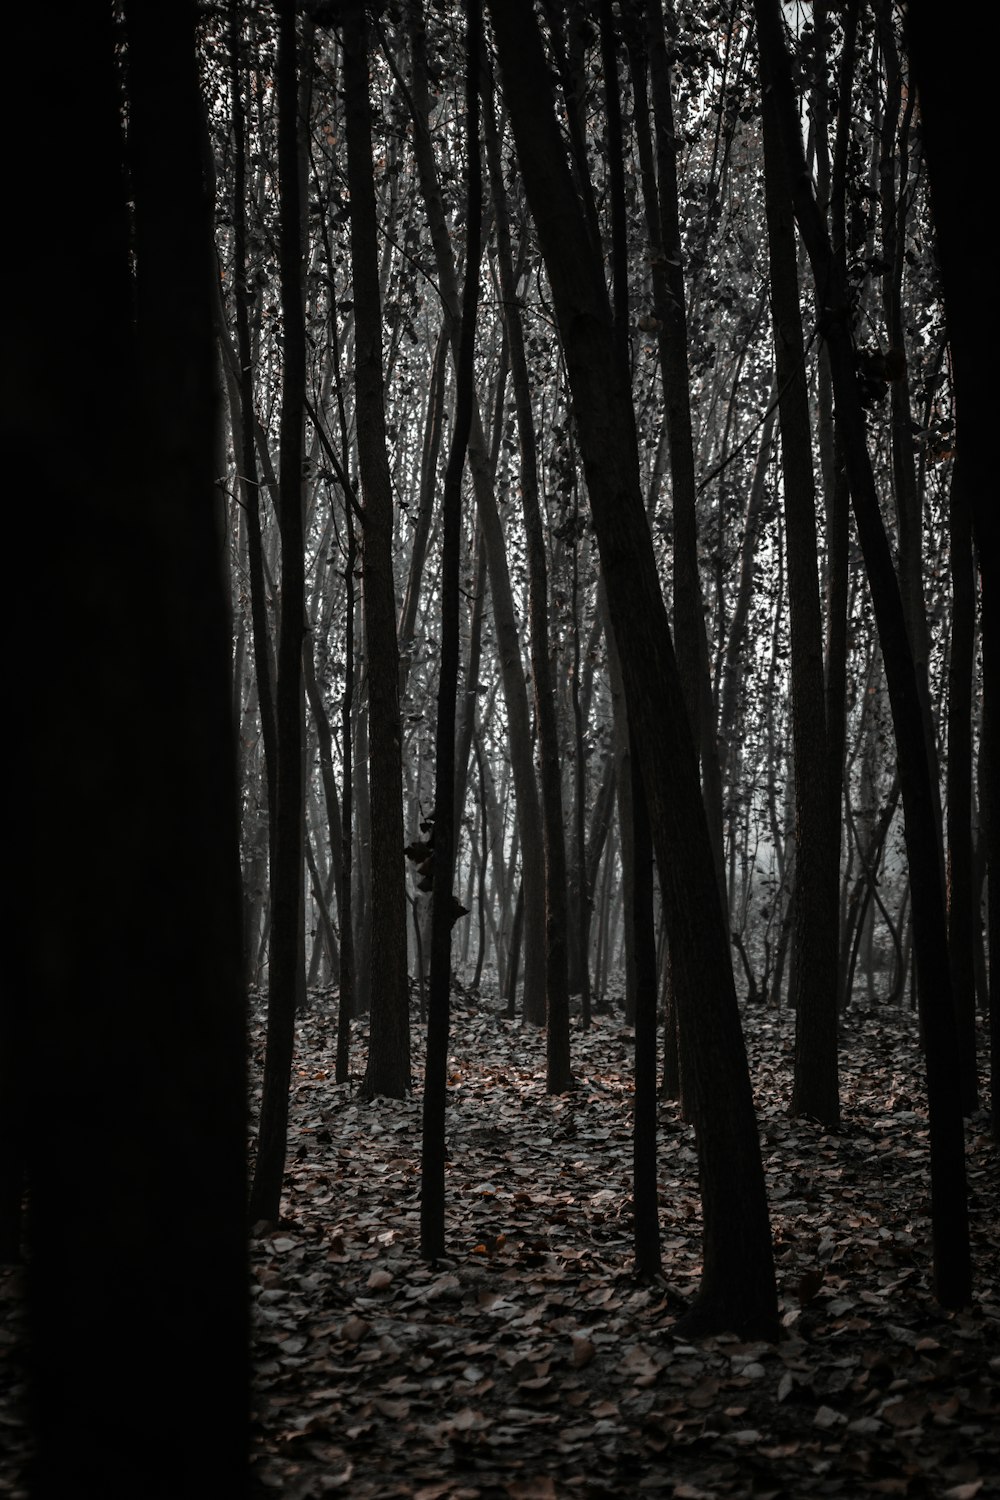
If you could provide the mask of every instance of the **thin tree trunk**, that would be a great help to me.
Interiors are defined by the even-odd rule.
[[[555,696],[551,679],[547,564],[538,491],[538,468],[530,385],[517,297],[508,212],[490,91],[487,100],[485,136],[497,239],[497,261],[511,367],[520,451],[520,489],[528,558],[530,651],[541,776],[541,799],[545,868],[545,979],[547,1035],[547,1088],[550,1093],[562,1093],[573,1083],[570,1058],[567,953],[568,933],[566,855],[562,800],[562,781]]]
[[[284,338],[283,343],[279,530],[281,539],[281,615],[276,702],[277,720],[277,799],[272,875],[267,1036],[257,1154],[250,1200],[250,1222],[278,1222],[286,1153],[290,1079],[294,1046],[294,1019],[299,990],[300,930],[303,918],[303,693],[302,660],[305,610],[302,466],[304,450],[305,342],[303,313],[296,12],[290,0],[283,0],[279,13],[278,100],[281,298]]]
[[[411,1086],[399,682],[399,670],[392,551],[394,509],[386,445],[381,302],[378,280],[378,249],[371,131],[367,29],[363,7],[359,3],[344,14],[344,76],[349,190],[351,198],[351,257],[355,311],[355,389],[358,449],[363,501],[362,560],[370,756],[371,855],[370,952],[371,1013],[369,1051],[362,1094],[403,1098]]]
[[[963,1112],[968,1116],[978,1108],[974,954],[974,927],[977,907],[973,897],[972,821],[972,683],[974,664],[975,608],[971,510],[962,486],[962,472],[957,461],[952,477],[950,504],[950,564],[952,583],[952,626],[948,676],[947,724],[948,730],[947,787],[947,896],[949,945],[953,993],[959,1037]]]
[[[788,573],[795,806],[794,986],[790,1000],[797,1012],[792,1113],[810,1115],[832,1129],[840,1119],[837,1046],[837,921],[839,842],[827,790],[828,758],[812,445],[800,308],[793,210],[782,167],[780,134],[773,98],[763,89],[763,127],[765,188],[776,377],[778,388]]]
[[[459,638],[459,592],[462,478],[473,413],[475,333],[482,228],[478,74],[481,21],[479,5],[473,0],[467,10],[465,107],[468,174],[466,195],[467,259],[462,305],[461,335],[456,374],[456,407],[442,502],[443,521],[441,654],[435,747],[436,759],[435,810],[433,828],[433,903],[425,1085],[423,1099],[420,1216],[420,1254],[425,1260],[437,1261],[445,1252],[445,1157],[446,1078],[450,1019],[451,939],[454,916],[455,831],[454,827],[456,706]]]
[[[798,110],[778,0],[754,0],[765,85],[775,91],[788,181],[797,219],[812,265],[818,293],[829,310],[823,329],[830,354],[838,430],[841,436],[855,517],[871,589],[893,715],[911,881],[918,994],[924,1028],[929,1109],[935,1292],[943,1306],[965,1306],[971,1295],[971,1267],[957,1031],[952,1003],[940,838],[935,819],[934,768],[929,764],[924,719],[899,588],[881,515],[872,472],[848,316],[849,297],[816,203],[804,158]]]

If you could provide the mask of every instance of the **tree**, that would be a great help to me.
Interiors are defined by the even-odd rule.
[[[14,1060],[20,1076],[29,1186],[30,1322],[37,1463],[30,1484],[35,1496],[244,1495],[248,1490],[248,1310],[246,1260],[246,1089],[236,770],[230,687],[231,628],[224,590],[213,313],[215,279],[192,5],[126,5],[122,19],[81,8],[55,30],[39,11],[16,16],[14,44],[46,62],[49,78],[71,118],[87,171],[66,173],[60,202],[85,233],[68,263],[57,239],[17,244],[19,299],[7,329],[17,380],[5,390],[6,451],[34,497],[24,516],[32,555],[46,554],[51,592],[31,639],[22,789],[29,809],[18,927],[23,946]],[[17,202],[32,211],[65,142],[65,118],[47,111],[18,156]],[[86,872],[54,922],[45,867],[66,830],[66,797],[71,799],[74,838],[86,853]],[[75,303],[74,317],[51,291],[59,280]]]
[[[793,209],[781,160],[781,140],[775,104],[765,82],[762,91],[764,166],[771,298],[780,427],[788,572],[791,651],[791,682],[796,823],[793,922],[796,960],[791,1001],[796,1011],[796,1043],[793,1112],[810,1114],[832,1128],[840,1119],[837,1062],[837,927],[839,824],[827,784],[830,769],[823,670],[823,636],[820,609],[812,443],[801,320]]]
[[[278,1221],[287,1139],[288,1093],[294,1046],[294,1025],[302,972],[304,771],[303,766],[303,651],[305,611],[303,476],[305,401],[305,335],[303,313],[302,276],[298,50],[296,12],[292,0],[284,0],[279,11],[278,72],[281,300],[283,339],[279,528],[281,539],[281,607],[276,698],[277,731],[276,738],[277,767],[272,876],[267,1045],[256,1160],[250,1198],[251,1223]]]
[[[977,292],[989,274],[991,245],[985,198],[974,190],[978,170],[985,165],[988,120],[985,99],[963,87],[968,64],[978,40],[971,17],[960,17],[954,26],[943,28],[926,0],[914,0],[908,8],[907,42],[919,92],[944,288],[949,338],[955,370],[958,435],[962,445],[962,482],[970,499],[981,587],[984,670],[984,738],[987,748],[986,766],[995,762],[1000,736],[1000,692],[997,685],[1000,660],[1000,602],[997,578],[1000,555],[995,507],[991,504],[992,416],[986,385],[981,378],[981,312]],[[980,788],[985,810],[989,895],[991,1089],[994,1132],[1000,1140],[1000,994],[995,957],[1000,940],[1000,828],[993,780],[988,775]]]
[[[572,388],[578,433],[614,631],[621,652],[628,712],[639,753],[674,960],[680,972],[681,1031],[690,1038],[690,1100],[696,1124],[704,1221],[704,1270],[700,1296],[685,1321],[690,1330],[733,1328],[768,1338],[776,1333],[777,1314],[771,1241],[753,1105],[713,854],[700,792],[696,757],[639,488],[634,414],[625,374],[617,357],[603,270],[595,255],[555,121],[550,75],[531,6],[491,4],[491,14],[518,156],[547,267]]]
[[[477,0],[471,0],[467,14],[466,129],[468,160],[467,209],[467,258],[457,372],[456,411],[445,481],[443,523],[441,660],[435,745],[436,755],[435,806],[432,832],[433,898],[427,1057],[423,1110],[421,1197],[421,1255],[427,1260],[439,1259],[445,1248],[444,1204],[446,1084],[451,974],[451,934],[455,919],[454,875],[455,731],[458,658],[459,548],[461,517],[461,487],[473,411],[473,369],[482,221],[478,70],[482,20]]]
[[[900,593],[874,485],[848,317],[851,303],[806,171],[795,96],[779,6],[771,0],[757,0],[756,13],[764,86],[774,90],[788,187],[825,313],[823,331],[829,351],[837,419],[855,517],[876,614],[893,715],[913,904],[918,993],[925,1036],[930,1124],[935,1291],[945,1306],[963,1306],[972,1294],[957,1036],[951,997],[939,833],[935,823],[936,796],[928,755],[921,699]]]
[[[402,809],[401,733],[398,689],[399,671],[392,551],[393,501],[386,445],[381,303],[378,282],[378,253],[368,85],[368,48],[363,6],[349,6],[344,19],[344,51],[355,329],[355,393],[363,507],[362,553],[370,754],[372,889],[370,921],[372,998],[370,1048],[363,1091],[402,1097],[410,1088],[409,1003],[406,952],[406,915]]]

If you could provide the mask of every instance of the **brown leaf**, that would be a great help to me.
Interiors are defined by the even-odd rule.
[[[591,1340],[583,1336],[574,1336],[572,1340],[572,1359],[574,1367],[579,1369],[587,1366],[594,1358],[596,1354],[596,1347]]]

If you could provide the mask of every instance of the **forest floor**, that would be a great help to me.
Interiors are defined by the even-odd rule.
[[[448,1261],[431,1267],[419,1260],[420,1100],[361,1102],[354,1085],[334,1086],[332,1019],[316,1009],[299,1026],[285,1218],[275,1232],[254,1242],[256,1337],[255,1471],[260,1493],[304,1500],[341,1491],[358,1500],[561,1500],[565,1497],[717,1497],[898,1496],[959,1500],[1000,1496],[1000,1172],[985,1113],[968,1125],[969,1169],[977,1292],[972,1310],[945,1315],[930,1295],[927,1127],[915,1020],[908,1010],[849,1015],[843,1038],[843,1127],[835,1133],[787,1116],[793,1024],[790,1015],[756,1010],[745,1015],[767,1175],[781,1300],[782,1338],[775,1346],[719,1336],[693,1345],[672,1337],[671,1326],[699,1283],[700,1219],[693,1134],[671,1102],[660,1104],[660,1178],[664,1281],[641,1286],[631,1274],[632,1033],[613,1015],[572,1036],[577,1089],[563,1098],[545,1095],[544,1035],[503,1020],[495,1000],[455,997],[449,1074]],[[420,1027],[414,1025],[416,1078],[421,1077]],[[359,1070],[365,1051],[360,1032],[353,1043]]]
[[[971,1310],[944,1314],[930,1295],[927,1131],[916,1023],[908,1010],[848,1015],[842,1041],[843,1125],[836,1133],[787,1116],[793,1023],[787,1014],[745,1013],[775,1242],[783,1332],[775,1345],[722,1336],[692,1344],[672,1335],[672,1326],[699,1280],[700,1220],[693,1135],[672,1102],[659,1106],[659,1141],[664,1280],[644,1286],[631,1275],[631,1035],[618,1016],[600,1016],[589,1032],[572,1034],[577,1089],[563,1098],[545,1095],[544,1035],[502,1019],[495,999],[455,996],[449,1074],[448,1260],[431,1267],[419,1259],[420,1089],[405,1101],[360,1101],[357,1082],[333,1084],[334,1020],[320,1000],[299,1023],[291,1109],[287,1190],[280,1225],[253,1240],[255,1495],[294,1500],[340,1494],[359,1500],[551,1500],[652,1495],[670,1500],[803,1500],[807,1497],[905,1496],[917,1500],[992,1500],[1000,1495],[1000,1159],[984,1113],[969,1121],[967,1138],[976,1292]],[[353,1038],[355,1072],[363,1067],[366,1038],[359,1026]],[[421,1027],[413,1024],[415,1080],[422,1077]],[[255,1016],[254,1055],[260,1061],[263,1017]]]

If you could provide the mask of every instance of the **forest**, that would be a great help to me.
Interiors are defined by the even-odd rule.
[[[38,107],[7,99],[12,204],[3,419],[18,529],[12,621],[15,981],[0,1013],[0,1490],[15,1497],[529,1500],[654,1495],[674,1500],[797,1500],[811,1496],[1000,1497],[1000,1002],[997,995],[997,536],[989,373],[988,89],[978,80],[975,19],[915,0],[114,0],[57,18],[19,6],[10,55],[30,70]]]

